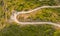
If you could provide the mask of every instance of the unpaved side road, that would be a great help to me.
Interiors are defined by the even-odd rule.
[[[11,15],[11,20],[14,20],[16,23],[24,25],[29,24],[49,24],[60,27],[60,25],[56,23],[48,22],[19,22],[16,17],[18,16],[16,15],[22,14],[31,13],[31,12],[39,10],[43,8],[59,8],[60,6],[41,6],[43,7],[39,7],[35,9],[27,11],[20,11],[22,12],[13,11],[16,12]]]

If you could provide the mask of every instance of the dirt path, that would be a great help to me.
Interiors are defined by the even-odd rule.
[[[14,20],[16,23],[24,25],[22,24],[49,24],[60,27],[60,25],[56,23],[48,22],[19,22],[16,17],[17,17],[17,15],[21,14],[30,13],[34,11],[41,10],[39,9],[46,8],[59,8],[60,6],[41,6],[43,7],[39,7],[35,9],[27,11],[20,11],[22,12],[13,11],[16,12],[11,15],[11,20]]]

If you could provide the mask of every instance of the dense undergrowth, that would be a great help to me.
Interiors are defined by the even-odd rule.
[[[57,30],[49,25],[40,25],[36,26],[28,25],[30,26],[20,27],[19,25],[15,25],[15,24],[10,22],[9,21],[8,19],[10,19],[10,17],[13,12],[12,13],[13,10],[20,11],[24,10],[25,11],[36,8],[42,6],[46,5],[51,6],[56,5],[60,5],[59,1],[60,3],[60,1],[56,0],[58,1],[50,0],[46,1],[48,0],[39,1],[41,0],[0,0],[0,36],[60,36],[60,31]],[[11,25],[8,23],[14,24],[14,25]],[[59,17],[58,16],[58,18],[59,18]]]
[[[60,35],[60,31],[59,31],[51,25],[46,25],[48,24],[44,25],[30,25],[22,26],[18,25],[14,24],[16,25],[10,25],[7,27],[6,27],[0,31],[0,36],[59,36]]]

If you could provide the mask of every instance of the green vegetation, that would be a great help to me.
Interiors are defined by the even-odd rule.
[[[58,30],[52,27],[54,26],[50,25],[46,25],[48,24],[44,25],[33,25],[21,26],[14,24],[16,25],[11,25],[8,27],[6,27],[0,31],[0,36],[58,36],[60,33],[59,31],[58,33]]]
[[[42,6],[47,5],[51,6],[55,5],[60,5],[60,4],[58,4],[59,2],[59,0],[57,0],[57,2],[54,0],[41,0],[43,1],[37,0],[0,0],[0,18],[2,21],[2,18],[6,20],[8,20],[13,12],[12,13],[13,10],[20,11],[25,10],[25,11],[36,8]]]
[[[20,11],[25,10],[34,9],[34,8],[46,5],[53,6],[54,5],[60,5],[60,4],[58,4],[59,2],[59,0],[54,1],[56,0],[41,0],[43,1],[37,0],[1,0],[0,3],[0,4],[6,8],[6,10],[11,10],[9,11],[14,10]],[[56,1],[57,1],[57,2],[56,3]]]
[[[57,1],[53,0],[41,0],[43,1],[37,0],[0,0],[0,36],[59,36],[60,35],[60,31],[59,31],[54,28],[52,27],[54,26],[48,25],[36,25],[38,26],[34,25],[30,25],[22,27],[18,25],[14,24],[16,23],[9,22],[10,17],[13,12],[12,11],[14,10],[19,11],[23,11],[24,10],[25,11],[36,8],[42,6],[46,5],[51,6],[56,5],[60,5],[60,1],[56,0]],[[37,17],[38,21],[40,18],[41,21],[51,21],[55,22],[56,21],[60,22],[60,8],[58,9],[53,9],[55,10],[49,9],[48,10],[46,9],[39,10],[39,13],[37,10],[36,16],[33,17],[33,16],[30,17],[29,15],[30,21],[31,19],[34,20],[35,21]],[[53,16],[54,17],[50,16],[52,17],[49,17],[52,13]],[[40,13],[41,10],[41,15]],[[57,10],[57,11],[56,12],[56,10]],[[49,11],[49,12],[48,13],[48,11]],[[54,12],[53,13],[53,11],[54,11]],[[47,15],[46,16],[46,14],[47,14]],[[32,17],[33,18],[31,18],[31,17]],[[46,18],[45,19],[45,17],[46,17]],[[50,18],[51,18],[51,19],[50,20]],[[46,19],[47,19],[48,20],[46,20]],[[12,25],[11,26],[11,24],[12,24]]]
[[[59,23],[60,21],[60,8],[43,8],[45,9],[41,9],[35,12],[37,13],[33,14],[34,12],[31,14],[29,14],[29,16],[26,14],[24,14],[28,16],[25,20],[23,16],[23,19],[20,15],[20,18],[18,18],[19,21],[24,20],[24,22],[27,21],[32,21],[30,22],[35,21],[46,21],[55,22]],[[19,20],[20,19],[22,20]]]

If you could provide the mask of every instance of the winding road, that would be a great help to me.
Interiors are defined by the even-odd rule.
[[[49,24],[60,27],[60,24],[49,22],[19,22],[16,17],[18,16],[16,15],[22,14],[31,13],[31,12],[39,10],[43,8],[59,8],[60,6],[41,6],[43,7],[39,7],[35,9],[27,11],[20,11],[22,12],[12,11],[14,12],[11,16],[11,20],[15,21],[16,23],[24,25],[23,24],[25,25],[26,24]]]

